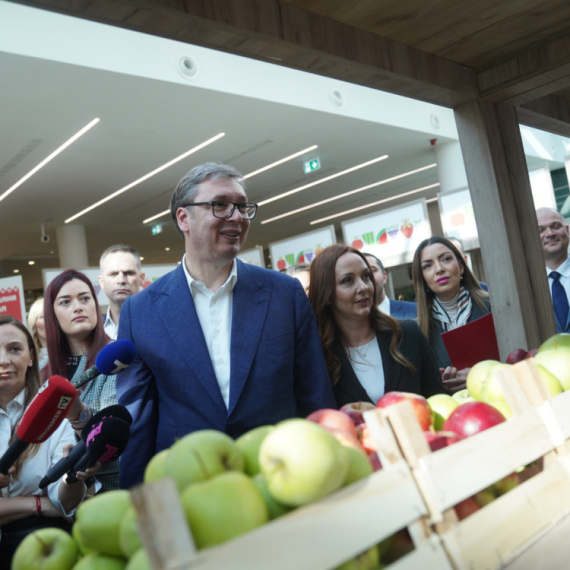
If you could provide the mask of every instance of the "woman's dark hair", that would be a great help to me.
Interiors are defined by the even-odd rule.
[[[60,326],[54,310],[55,301],[62,287],[67,283],[75,279],[82,281],[87,285],[94,300],[97,319],[97,323],[88,340],[89,350],[87,356],[86,369],[94,365],[96,357],[100,351],[110,340],[104,330],[104,326],[96,294],[92,284],[86,275],[81,272],[72,269],[68,269],[57,276],[47,287],[44,299],[44,315],[49,363],[42,369],[42,376],[44,380],[55,374],[67,377],[67,365],[71,352],[67,339]]]
[[[485,300],[489,297],[488,293],[483,290],[467,265],[464,258],[452,242],[444,237],[435,235],[421,242],[415,252],[412,264],[412,276],[417,302],[418,323],[425,336],[429,338],[431,324],[433,319],[431,312],[434,301],[435,294],[428,286],[423,276],[421,264],[421,259],[422,251],[428,246],[439,243],[449,248],[456,258],[463,271],[461,282],[466,289],[470,294],[473,301],[482,309],[486,310]]]
[[[324,249],[311,263],[310,278],[309,300],[315,314],[324,354],[331,382],[336,385],[340,377],[341,369],[341,362],[335,349],[340,344],[345,344],[342,332],[333,315],[332,306],[336,293],[336,277],[335,270],[338,259],[346,253],[356,253],[364,262],[370,271],[370,267],[365,256],[355,248],[341,244],[334,244]],[[413,370],[413,365],[399,352],[399,346],[402,336],[401,330],[396,320],[380,312],[376,305],[373,305],[369,317],[370,323],[374,331],[390,332],[392,336],[390,344],[390,354],[399,363]],[[376,297],[376,288],[373,277],[371,278],[374,289],[374,300]]]
[[[41,387],[41,383],[38,365],[38,357],[35,344],[31,334],[25,326],[18,320],[10,316],[0,316],[0,326],[7,325],[12,325],[21,331],[25,336],[32,361],[32,365],[26,370],[25,381],[25,392],[23,406],[23,410],[26,409]],[[14,476],[17,476],[23,461],[27,458],[36,454],[39,448],[39,444],[35,444],[28,447],[15,463],[15,471]],[[10,444],[16,439],[16,431],[20,421],[15,422],[11,432]]]

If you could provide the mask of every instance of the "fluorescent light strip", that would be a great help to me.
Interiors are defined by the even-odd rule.
[[[144,181],[164,170],[205,147],[226,135],[224,133],[220,133],[163,165],[144,176],[131,183],[85,209],[64,221],[66,224],[71,222],[88,212],[107,202],[112,199]]]
[[[312,225],[352,213],[368,208],[384,203],[388,202],[407,196],[428,190],[440,186],[440,183],[437,183],[407,192],[388,198],[381,200],[355,208],[330,216],[316,220],[309,223]]]
[[[436,201],[439,199],[436,197],[434,198],[432,198],[428,200],[426,200],[426,203],[431,203]]]
[[[244,176],[243,178],[246,179],[250,178],[260,173],[270,169],[304,154],[318,148],[318,145],[313,145],[305,149],[282,159],[277,161],[257,170],[250,173]]]
[[[309,205],[280,215],[263,221],[260,223],[263,225],[306,210],[311,209],[336,200],[388,183],[425,170],[436,167],[436,163],[430,165],[405,173],[362,187]]]
[[[170,209],[169,209],[162,212],[144,220],[143,219],[143,224],[145,224],[164,216],[170,213]]]
[[[84,134],[100,121],[100,118],[95,118],[83,128],[52,153],[29,172],[22,178],[0,196],[0,201],[4,200],[9,195],[44,166]]]
[[[355,166],[343,171],[306,185],[302,186],[279,195],[264,201],[258,203],[259,207],[264,205],[301,191],[333,179],[357,170],[378,162],[387,159],[389,155],[384,155],[377,158],[359,165]]]

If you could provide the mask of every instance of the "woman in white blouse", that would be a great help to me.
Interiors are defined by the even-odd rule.
[[[0,523],[2,535],[0,542],[0,570],[9,569],[13,552],[21,540],[30,532],[46,526],[58,526],[70,530],[69,521],[78,505],[82,502],[86,492],[84,480],[96,472],[100,464],[84,472],[78,472],[78,481],[69,485],[61,479],[49,485],[45,491],[39,490],[39,483],[51,465],[63,457],[76,442],[74,432],[68,421],[64,421],[58,429],[43,443],[30,446],[16,462],[11,470],[9,482],[5,476],[1,482],[7,485],[0,489]],[[15,437],[17,427],[25,410],[41,386],[36,351],[32,337],[23,324],[8,315],[0,318],[0,457],[4,454]]]

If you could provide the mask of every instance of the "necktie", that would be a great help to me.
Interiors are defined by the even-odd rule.
[[[553,279],[552,286],[552,300],[555,313],[558,321],[563,330],[565,329],[569,310],[569,304],[565,289],[559,280],[561,274],[556,271],[552,271],[548,276]]]

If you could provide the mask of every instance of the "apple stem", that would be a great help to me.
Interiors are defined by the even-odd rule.
[[[192,450],[192,452],[196,459],[199,464],[201,470],[206,479],[210,479],[211,477],[200,455],[196,450]]]
[[[50,549],[49,545],[36,534],[34,536],[36,540],[40,542],[43,548],[44,552],[49,553]]]

